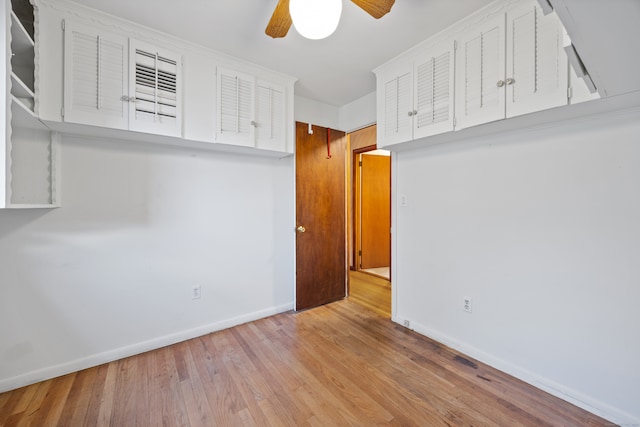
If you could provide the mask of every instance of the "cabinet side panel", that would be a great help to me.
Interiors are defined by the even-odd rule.
[[[61,108],[63,104],[63,42],[64,38],[62,25],[64,17],[61,12],[50,7],[38,4],[35,11],[36,24],[35,57],[35,80],[34,85],[36,101],[35,100],[35,114],[43,120],[62,121]]]
[[[29,129],[17,127],[13,129],[12,135],[11,198],[11,205],[48,205],[52,203],[51,161],[52,157],[50,132],[46,130]]]
[[[10,21],[8,8],[10,1],[3,1],[0,11],[0,20],[4,23],[3,30],[0,31],[0,45],[4,48],[3,53],[0,57],[0,80],[2,82],[2,99],[5,101],[0,103],[0,134],[4,139],[4,143],[0,145],[0,208],[6,207],[7,193],[7,151],[10,146],[10,126],[8,126],[8,115],[10,111],[9,105],[10,101],[10,80],[7,72],[11,53],[9,47],[8,33],[10,26]]]

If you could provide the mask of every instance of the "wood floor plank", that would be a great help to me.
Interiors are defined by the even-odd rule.
[[[108,363],[106,375],[102,390],[101,399],[99,406],[99,411],[97,417],[97,421],[96,425],[99,427],[105,427],[110,425],[113,415],[115,392],[115,386],[117,379],[117,375],[120,363],[120,360],[109,364]]]
[[[249,333],[248,328],[241,326],[229,331],[233,336],[235,343],[241,347],[247,358],[243,365],[238,363],[237,369],[232,370],[237,382],[243,393],[249,409],[255,408],[256,402],[266,399],[271,400],[273,409],[282,418],[295,425],[302,425],[312,414],[305,402],[293,399],[288,386],[282,383],[281,379],[274,377],[273,372],[265,364],[243,337],[242,332]],[[259,371],[261,375],[254,375]]]
[[[88,369],[78,372],[77,374],[68,395],[58,423],[61,425],[74,426],[82,425],[86,415],[92,393],[87,391],[92,389],[98,370],[96,369]]]
[[[4,425],[11,416],[15,414],[24,413],[24,412],[33,398],[38,388],[37,386],[32,386],[30,387],[25,387],[15,390],[10,393],[3,393],[0,397],[3,403],[0,409],[0,425]]]
[[[402,426],[584,426],[599,427],[613,424],[438,343],[394,323],[371,307],[382,303],[362,303],[363,299],[354,298],[297,313],[284,313],[105,365],[0,394],[0,426],[230,426],[333,426],[356,425]]]
[[[181,382],[182,390],[191,426],[208,426],[213,425],[214,417],[206,395],[206,390],[203,384],[203,380],[206,381],[208,377],[208,372],[201,371],[197,368],[202,365],[196,361],[191,350],[191,346],[187,345],[184,349],[184,367],[187,371],[187,375]]]
[[[55,425],[60,425],[60,417],[64,409],[64,406],[68,399],[68,395],[78,373],[73,373],[60,377],[57,381],[53,382],[49,392],[43,402],[40,408],[39,413],[41,416],[40,420],[34,420],[33,425],[40,425],[44,426]]]
[[[92,385],[84,390],[84,393],[89,395],[83,426],[97,426],[99,418],[99,416],[105,385],[110,364],[106,364],[90,369],[97,371]]]
[[[206,366],[209,379],[205,384],[206,393],[210,406],[215,417],[215,425],[231,425],[236,415],[244,406],[238,390],[229,373],[224,368],[224,363],[222,354],[217,351],[215,343],[216,339],[222,337],[222,334],[212,334],[201,338],[199,341],[201,348],[202,356],[201,360],[207,360]]]

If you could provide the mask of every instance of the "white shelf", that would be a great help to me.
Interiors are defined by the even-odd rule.
[[[20,77],[13,72],[11,74],[11,94],[17,98],[29,98],[33,100],[34,96],[34,92],[19,78]]]
[[[8,204],[7,208],[10,209],[53,209],[61,207],[59,205],[49,204],[16,204],[10,203],[12,204]]]
[[[210,141],[192,140],[178,137],[158,135],[140,132],[64,122],[45,120],[43,122],[49,130],[64,134],[77,135],[88,137],[93,137],[105,140],[120,140],[137,141],[146,143],[167,145],[183,148],[222,152],[253,156],[277,158],[284,158],[292,155],[294,153],[250,147],[233,145]]]
[[[57,176],[57,140],[48,129],[36,116],[34,112],[35,101],[34,86],[34,57],[35,45],[33,37],[15,12],[11,11],[9,28],[4,28],[6,36],[5,53],[10,60],[10,96],[10,109],[4,118],[7,127],[10,131],[10,137],[5,140],[4,147],[8,156],[0,177],[0,184],[6,188],[4,195],[5,200],[0,201],[0,207],[14,209],[50,209],[58,207],[55,184],[60,181]],[[26,4],[21,4],[25,10],[25,22],[28,28],[32,23],[27,16],[30,9],[27,4],[29,0],[20,0]]]
[[[11,10],[11,43],[12,53],[16,55],[33,49],[35,44],[33,40],[15,13]]]
[[[20,99],[12,95],[11,100],[11,123],[12,127],[18,127],[30,129],[47,130],[48,128],[37,118],[32,110]]]

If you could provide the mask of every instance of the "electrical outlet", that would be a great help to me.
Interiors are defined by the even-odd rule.
[[[472,311],[472,302],[471,298],[465,297],[463,297],[463,310],[466,312],[471,313]]]
[[[201,297],[201,285],[197,285],[192,287],[192,299],[200,299]]]
[[[408,320],[404,320],[403,323],[404,326],[408,328],[410,328],[410,321]]]

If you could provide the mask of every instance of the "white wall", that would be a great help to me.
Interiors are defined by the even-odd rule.
[[[294,99],[295,106],[294,111],[294,117],[295,121],[329,128],[337,130],[341,130],[339,120],[339,111],[338,107],[333,106],[300,96],[295,96]]]
[[[0,391],[174,342],[292,308],[294,283],[294,235],[291,231],[294,223],[293,158],[273,159],[188,150],[140,143],[85,140],[68,137],[62,141],[62,171],[63,207],[55,210],[0,211]],[[202,285],[202,299],[191,300],[191,287]]]
[[[294,115],[296,121],[330,128],[347,132],[351,132],[376,123],[376,97],[375,91],[341,107],[336,107],[303,97],[295,96],[295,111]]]
[[[339,108],[339,121],[340,129],[346,132],[352,132],[357,130],[374,124],[377,122],[376,107],[376,92],[374,91]]]
[[[638,423],[640,419],[640,312],[637,308],[640,294],[640,111],[606,117],[592,118],[546,129],[511,133],[394,154],[395,191],[394,321],[409,320],[413,329],[443,342],[617,422]],[[472,297],[473,311],[470,315],[462,310],[463,297]],[[407,196],[405,208],[396,203],[400,196]]]

